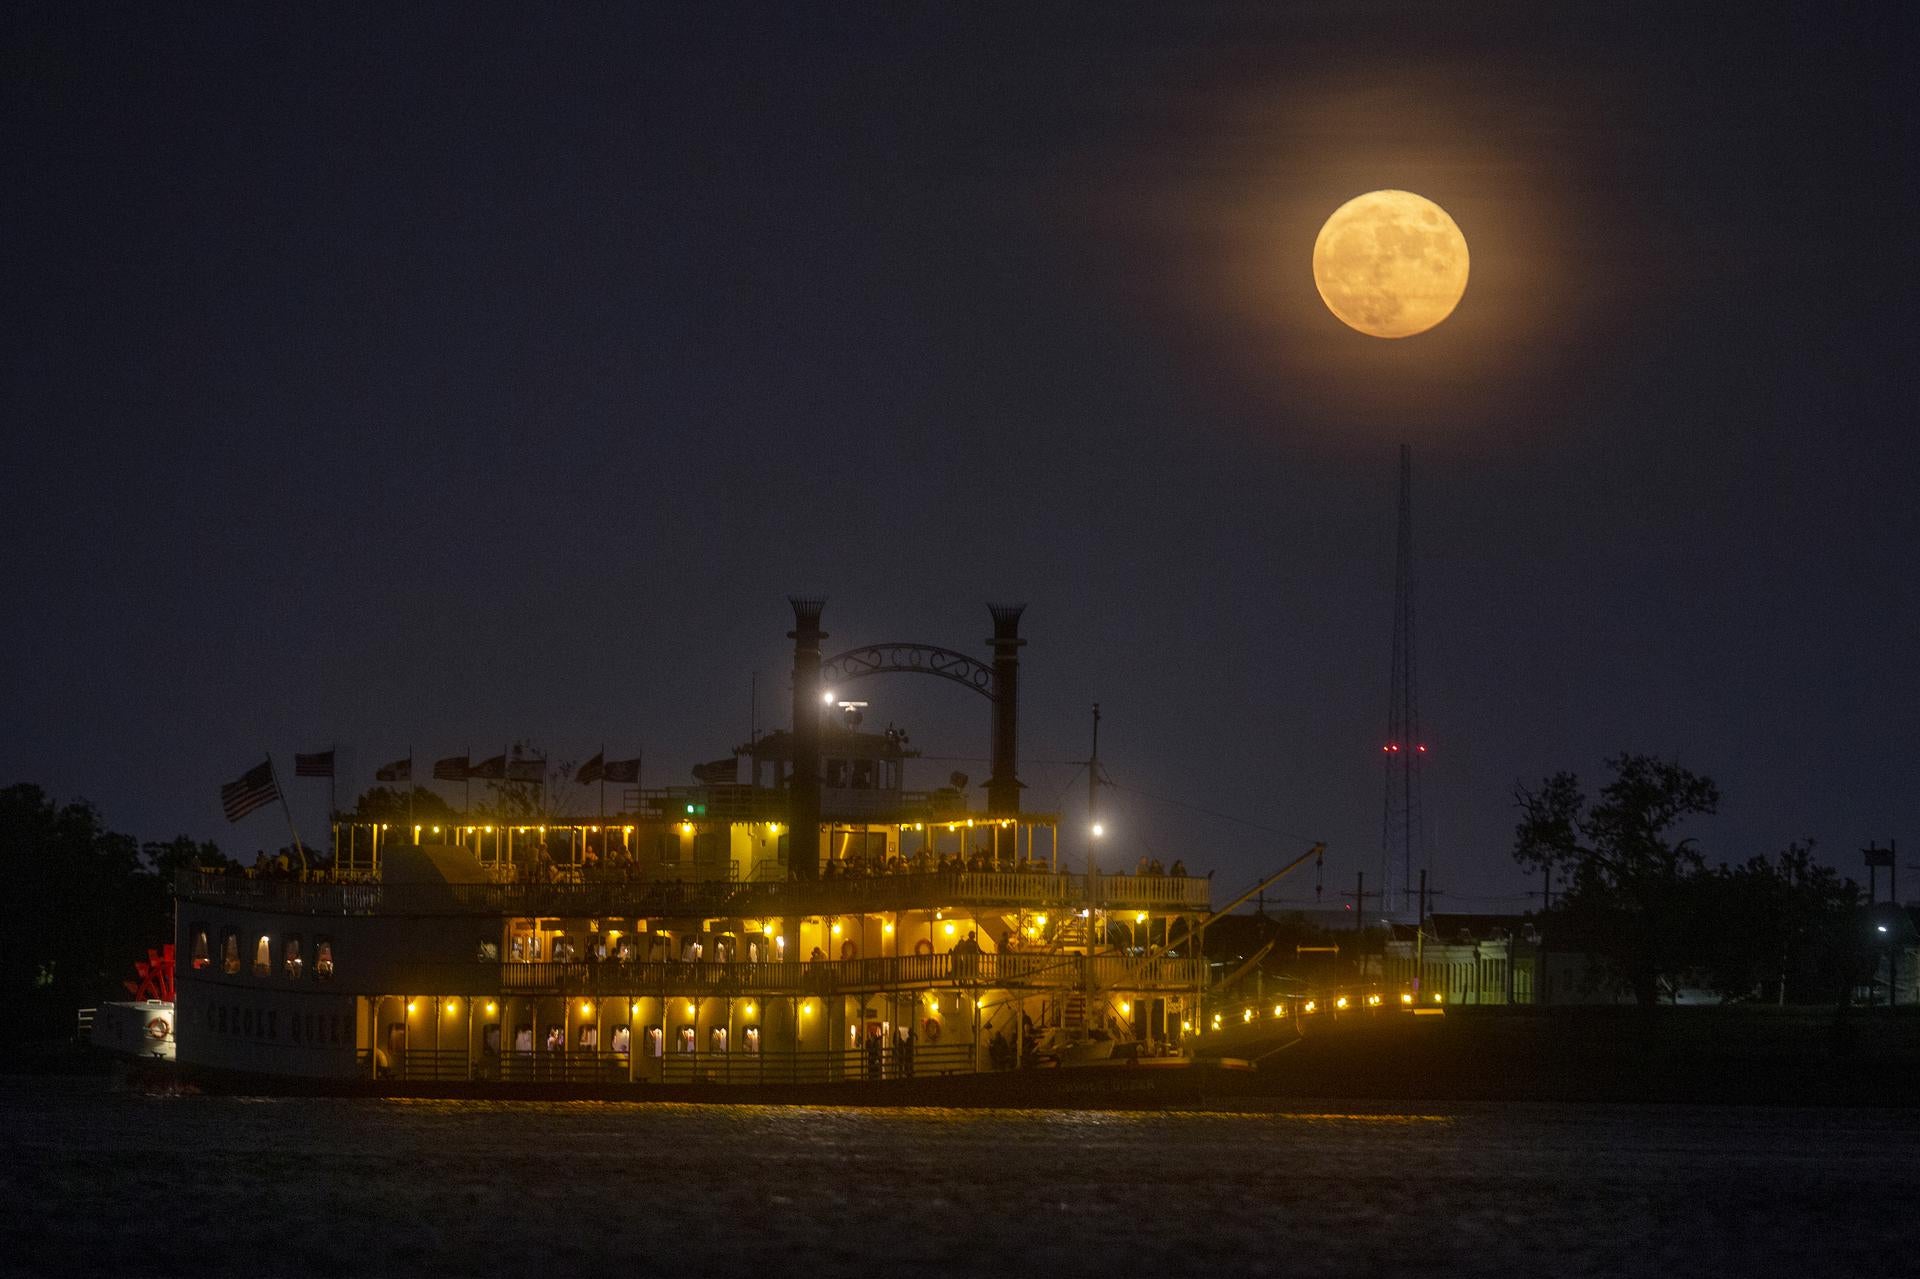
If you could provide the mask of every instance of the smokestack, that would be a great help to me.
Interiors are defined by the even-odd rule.
[[[1020,812],[1022,783],[1017,779],[1018,649],[1027,642],[1018,637],[1018,625],[1026,605],[988,605],[994,621],[994,635],[989,641],[994,653],[991,756],[993,773],[986,783],[989,816],[1015,816]]]
[[[794,642],[792,722],[793,755],[789,794],[790,839],[789,844],[789,878],[816,879],[820,868],[820,825],[821,807],[819,754],[823,691],[820,686],[821,642],[827,635],[818,628],[826,600],[789,596],[795,619],[795,630],[787,634]]]

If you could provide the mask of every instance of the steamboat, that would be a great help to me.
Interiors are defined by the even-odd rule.
[[[993,606],[989,662],[933,645],[884,642],[823,656],[822,600],[794,599],[791,723],[734,750],[732,771],[705,765],[693,787],[622,786],[610,811],[589,820],[469,811],[428,822],[337,820],[334,867],[327,875],[187,873],[178,886],[176,1003],[167,1020],[179,1075],[203,1086],[430,1095],[679,1096],[1024,1096],[1043,1075],[1120,1092],[1193,1076],[1208,975],[1198,937],[1211,915],[1210,879],[1143,868],[1106,874],[1088,857],[1065,861],[1059,814],[1028,810],[1017,771],[1020,606]],[[992,769],[977,808],[962,785],[907,790],[905,735],[863,730],[842,691],[855,680],[911,673],[954,681],[988,702]]]

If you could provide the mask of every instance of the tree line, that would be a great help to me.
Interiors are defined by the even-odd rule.
[[[1562,887],[1545,915],[1553,947],[1591,953],[1643,1005],[1653,1005],[1682,985],[1706,986],[1725,999],[1796,1003],[1848,1002],[1856,985],[1872,979],[1877,958],[1858,884],[1812,859],[1814,840],[1793,841],[1776,854],[1711,864],[1685,826],[1718,812],[1721,795],[1713,779],[1652,755],[1621,754],[1606,761],[1610,778],[1591,799],[1575,773],[1559,772],[1533,787],[1518,785],[1514,859]]]

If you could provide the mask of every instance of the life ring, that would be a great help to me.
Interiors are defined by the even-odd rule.
[[[840,959],[847,962],[858,957],[858,947],[856,942],[850,938],[843,941],[840,951]]]
[[[936,1043],[940,1039],[942,1031],[941,1023],[935,1018],[927,1018],[923,1025],[923,1036],[929,1044]]]
[[[164,1040],[169,1034],[171,1029],[169,1023],[162,1017],[157,1016],[150,1019],[146,1025],[147,1032],[154,1040]]]
[[[934,952],[934,946],[931,940],[923,938],[915,944],[915,954],[919,956],[931,956]]]

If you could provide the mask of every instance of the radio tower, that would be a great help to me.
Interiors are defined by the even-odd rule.
[[[1402,443],[1399,452],[1399,491],[1395,597],[1388,733],[1383,749],[1385,765],[1381,906],[1405,912],[1413,908],[1412,891],[1416,853],[1425,861],[1420,778],[1426,747],[1421,737],[1418,711],[1415,630],[1415,584],[1412,559],[1411,446]]]

